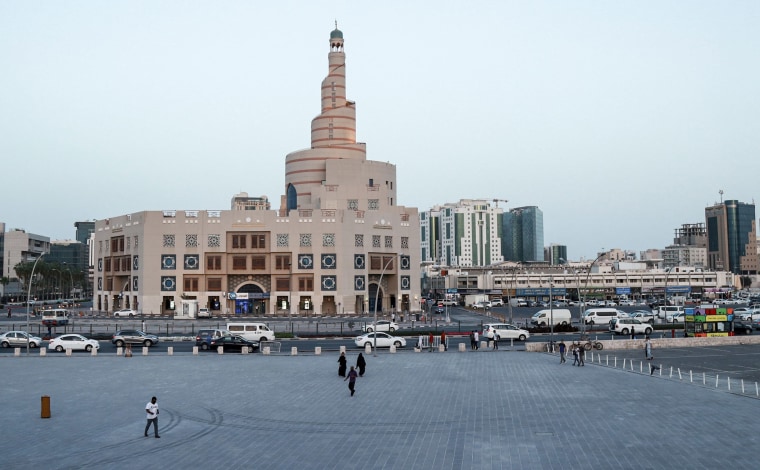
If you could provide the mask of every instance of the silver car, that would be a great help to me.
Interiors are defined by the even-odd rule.
[[[121,330],[112,336],[112,343],[118,347],[122,347],[126,344],[141,344],[147,347],[150,347],[159,342],[159,338],[154,335],[145,333],[138,330]]]
[[[3,348],[14,347],[26,347],[28,337],[28,343],[30,348],[35,348],[40,347],[42,340],[41,338],[29,335],[23,331],[11,331],[0,335],[0,344]]]

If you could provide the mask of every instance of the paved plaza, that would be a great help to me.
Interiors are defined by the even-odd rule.
[[[122,357],[103,353],[95,357],[84,354],[0,358],[3,375],[3,460],[13,468],[130,468],[389,469],[532,469],[591,468],[596,469],[755,468],[760,400],[659,377],[592,364],[580,367],[558,364],[558,357],[542,353],[482,350],[478,352],[380,352],[377,357],[367,354],[367,374],[358,380],[356,396],[350,397],[346,382],[337,376],[337,354],[288,356],[193,354]],[[158,396],[160,439],[143,437],[146,404],[152,395]],[[40,418],[42,395],[50,396],[52,418]],[[348,350],[349,364],[354,364],[358,351]]]

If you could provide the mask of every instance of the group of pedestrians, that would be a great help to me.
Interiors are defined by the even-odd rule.
[[[585,366],[585,350],[581,345],[577,344],[573,344],[571,350],[574,360],[572,366]],[[566,363],[566,355],[567,347],[563,340],[558,343],[558,349],[560,356],[560,364]]]
[[[357,377],[363,377],[366,369],[366,361],[362,353],[359,353],[356,363],[356,366],[351,366],[348,372],[346,372],[347,364],[347,359],[345,353],[342,351],[338,360],[339,365],[338,374],[340,377],[344,377],[344,382],[349,381],[348,387],[350,391],[350,395],[354,397],[355,391],[355,386]]]

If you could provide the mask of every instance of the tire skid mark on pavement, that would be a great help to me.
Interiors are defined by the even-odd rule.
[[[80,459],[79,463],[64,468],[78,469],[90,466],[100,466],[133,460],[135,452],[132,448],[138,441],[155,443],[155,439],[149,435],[148,439],[142,436],[129,439],[122,442],[73,453],[66,458],[93,456],[92,460]],[[152,448],[139,450],[140,455],[160,453],[167,449],[185,445],[214,431],[223,422],[223,415],[217,410],[210,408],[201,408],[209,413],[210,419],[202,419],[194,417],[190,420],[204,423],[210,425],[194,433],[179,439],[166,439],[164,435],[158,445]],[[177,428],[187,416],[177,412],[170,408],[162,408],[162,416],[169,415],[168,424],[162,426],[159,421],[159,433],[163,434]],[[129,448],[121,455],[106,457],[102,456],[104,450],[113,451],[120,448]]]

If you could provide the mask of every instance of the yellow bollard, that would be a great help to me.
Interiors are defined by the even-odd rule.
[[[51,416],[50,405],[50,397],[48,396],[42,396],[41,399],[41,418],[50,418]]]

